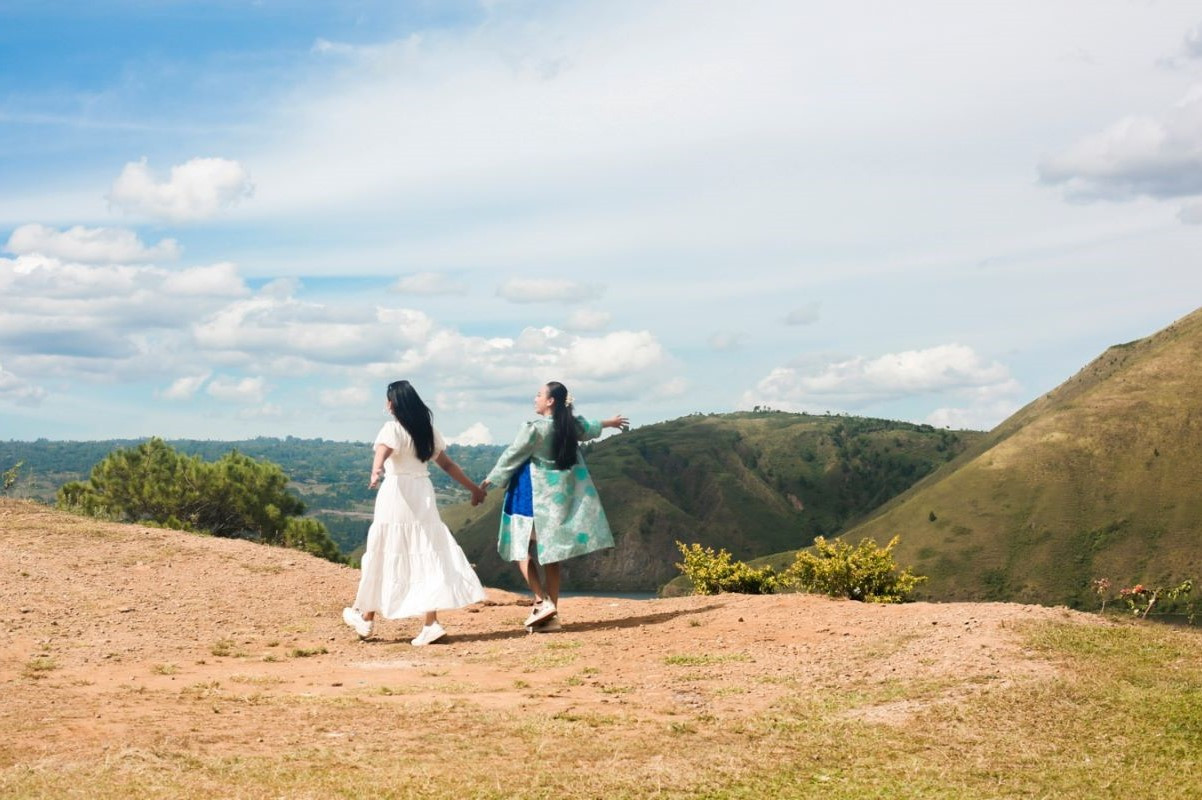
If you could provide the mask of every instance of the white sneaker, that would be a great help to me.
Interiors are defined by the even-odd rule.
[[[536,604],[523,624],[529,627],[543,620],[553,616],[557,613],[556,606],[547,598]]]
[[[543,633],[558,632],[562,630],[562,625],[559,617],[557,615],[545,619],[526,628],[528,633]]]
[[[430,625],[424,626],[417,636],[410,641],[413,646],[424,646],[432,643],[442,638],[447,632],[437,620]]]
[[[361,639],[366,639],[371,635],[373,627],[372,621],[366,620],[357,609],[349,607],[343,609],[342,617],[344,622],[349,626],[354,629]]]

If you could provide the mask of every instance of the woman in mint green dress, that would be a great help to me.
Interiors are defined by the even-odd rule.
[[[541,387],[533,402],[538,419],[525,423],[480,487],[485,488],[495,485],[507,486],[497,545],[502,559],[516,561],[535,598],[535,606],[524,625],[544,629],[556,625],[561,561],[612,546],[614,540],[596,490],[577,443],[598,437],[606,427],[628,430],[628,420],[620,415],[598,421],[574,415],[571,398],[563,384],[552,381]],[[541,581],[530,554],[531,542],[545,575]]]

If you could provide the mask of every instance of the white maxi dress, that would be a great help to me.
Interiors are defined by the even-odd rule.
[[[440,517],[426,463],[418,459],[411,437],[398,421],[391,420],[382,427],[373,445],[384,444],[393,450],[384,463],[384,476],[378,488],[373,517],[361,563],[361,576],[354,607],[362,614],[375,612],[389,619],[419,615],[429,611],[459,608],[486,599],[483,587],[463,552]],[[435,430],[435,457],[446,448],[442,436]]]

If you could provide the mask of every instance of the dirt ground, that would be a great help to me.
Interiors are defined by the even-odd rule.
[[[363,642],[339,618],[354,594],[359,572],[285,549],[70,516],[30,502],[0,500],[0,768],[70,759],[108,758],[129,748],[171,747],[205,754],[275,752],[281,748],[372,735],[371,708],[428,708],[437,703],[542,719],[557,715],[619,714],[628,719],[672,720],[702,714],[717,718],[746,717],[790,697],[900,681],[931,686],[929,703],[949,703],[975,688],[1049,676],[1056,668],[1023,650],[1013,630],[1024,621],[1073,618],[1090,625],[1093,617],[1062,609],[1006,604],[917,604],[877,606],[804,595],[691,597],[649,600],[573,597],[562,602],[562,632],[530,636],[521,626],[529,598],[492,589],[485,603],[440,615],[450,635],[425,649],[409,645],[419,620],[385,621]],[[861,706],[854,713],[887,724],[901,724],[922,704],[912,699]],[[358,710],[353,714],[336,712],[343,697]]]

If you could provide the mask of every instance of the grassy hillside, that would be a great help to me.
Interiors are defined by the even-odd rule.
[[[616,536],[616,548],[566,563],[566,585],[579,589],[653,590],[677,575],[675,540],[725,548],[741,559],[807,545],[818,535],[832,535],[914,483],[979,439],[982,433],[941,431],[924,425],[852,417],[758,412],[717,415],[695,415],[641,428],[594,444],[585,453]],[[514,566],[501,562],[494,551],[502,495],[498,490],[482,508],[449,507],[444,515],[488,585],[515,586],[520,579]]]
[[[1202,576],[1202,475],[1197,467],[1202,438],[1202,314],[1197,311],[1148,338],[1112,347],[1051,393],[1037,399],[1000,425],[955,465],[900,496],[873,518],[846,534],[852,541],[866,535],[881,541],[900,533],[899,560],[931,578],[922,591],[931,598],[1009,600],[1092,605],[1090,580],[1105,576],[1121,586],[1136,583],[1159,585]]]

